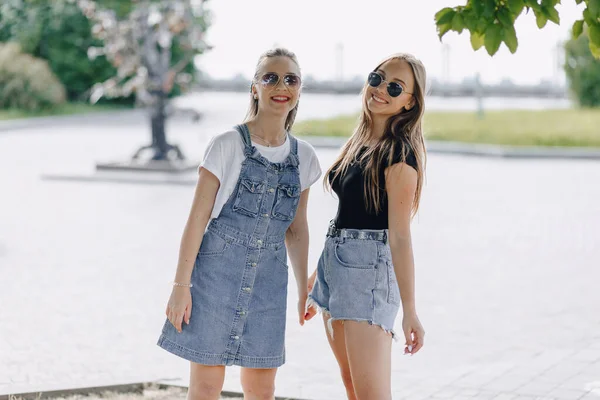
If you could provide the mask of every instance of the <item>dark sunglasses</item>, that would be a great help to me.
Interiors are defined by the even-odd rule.
[[[275,73],[270,72],[263,75],[260,80],[260,83],[268,87],[276,87],[279,83],[281,79],[283,79],[284,84],[289,88],[294,89],[298,89],[301,84],[301,78],[294,74],[287,74],[282,77]]]
[[[387,90],[388,94],[392,97],[397,97],[404,93],[411,94],[413,93],[406,92],[400,84],[396,82],[388,82],[377,72],[371,72],[368,76],[368,84],[373,87],[379,87],[383,83],[387,83]]]

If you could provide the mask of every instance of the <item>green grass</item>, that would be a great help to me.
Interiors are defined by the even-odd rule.
[[[52,109],[36,111],[35,112],[16,109],[0,109],[0,120],[6,120],[38,117],[51,116],[57,116],[81,114],[104,111],[123,109],[123,106],[115,105],[93,105],[85,103],[66,103],[66,104]]]
[[[600,147],[600,109],[569,109],[567,110],[530,111],[517,110],[489,111],[480,120],[474,112],[427,112],[424,119],[424,129],[426,140],[432,140],[506,145],[564,146]],[[324,120],[312,120],[300,122],[294,125],[294,134],[310,136],[349,136],[357,124],[358,115],[350,115]]]

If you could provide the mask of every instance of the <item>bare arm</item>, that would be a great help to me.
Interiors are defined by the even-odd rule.
[[[303,325],[305,317],[305,305],[308,294],[307,287],[308,252],[309,248],[309,234],[307,216],[307,207],[309,192],[309,188],[302,192],[295,217],[287,231],[285,241],[294,273],[298,289],[299,300],[298,309],[300,320],[300,324]]]
[[[203,237],[206,227],[210,218],[220,183],[217,177],[206,169],[201,168],[190,213],[182,236],[179,254],[179,259],[175,276],[175,282],[182,284],[190,284],[191,276],[195,262]],[[166,315],[177,331],[181,333],[183,320],[189,325],[192,309],[191,291],[189,287],[181,286],[174,286],[166,309]]]
[[[178,266],[175,277],[175,281],[181,283],[189,283],[194,264],[201,244],[204,233],[212,212],[220,183],[217,177],[206,169],[201,168],[190,213],[183,233],[180,246]]]
[[[419,350],[423,343],[423,329],[416,314],[415,295],[415,271],[410,227],[412,206],[417,186],[417,172],[411,167],[404,163],[398,163],[393,165],[386,170],[386,186],[388,198],[388,207],[389,241],[394,269],[399,287],[402,303],[404,317],[403,322],[403,328],[407,342],[407,352],[414,353]]]

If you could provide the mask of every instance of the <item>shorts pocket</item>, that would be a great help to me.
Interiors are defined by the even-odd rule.
[[[399,305],[400,301],[400,296],[399,289],[393,265],[391,262],[386,262],[387,269],[388,295],[388,300],[387,298],[388,303],[395,305]]]
[[[368,269],[374,269],[378,259],[378,252],[376,243],[371,241],[346,239],[335,245],[334,250],[335,257],[338,263],[347,268]]]

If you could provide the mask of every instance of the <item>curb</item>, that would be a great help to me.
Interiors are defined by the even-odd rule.
[[[7,131],[19,130],[24,129],[42,127],[52,125],[77,124],[78,123],[86,125],[92,123],[96,124],[98,120],[116,121],[114,120],[124,117],[139,117],[144,115],[148,111],[144,109],[124,109],[120,110],[99,111],[81,114],[62,115],[54,116],[36,117],[13,119],[0,121],[0,133]]]
[[[142,383],[132,383],[126,384],[101,386],[85,387],[81,388],[65,389],[42,391],[19,393],[0,394],[0,400],[8,400],[14,396],[24,400],[35,399],[40,399],[42,394],[44,399],[48,399],[75,395],[80,394],[80,395],[99,394],[108,391],[121,393],[142,392],[143,390],[148,384]]]
[[[79,388],[32,392],[8,394],[0,394],[0,400],[9,400],[14,396],[24,400],[34,399],[38,400],[43,398],[43,400],[76,395],[82,395],[101,394],[106,392],[127,393],[142,393],[145,389],[153,386],[162,389],[167,389],[171,387],[176,388],[187,388],[187,385],[180,385],[176,383],[166,383],[163,379],[159,381],[114,385],[87,387]],[[242,392],[222,391],[221,396],[243,399],[244,396]],[[274,400],[303,400],[298,398],[276,396]]]
[[[472,156],[503,158],[546,159],[577,159],[600,160],[600,148],[570,147],[515,146],[501,145],[477,144],[473,144],[458,142],[434,141],[426,141],[426,146],[428,153],[449,154]],[[346,141],[347,137],[323,137],[304,136],[299,137],[317,148],[332,148],[339,149]]]

